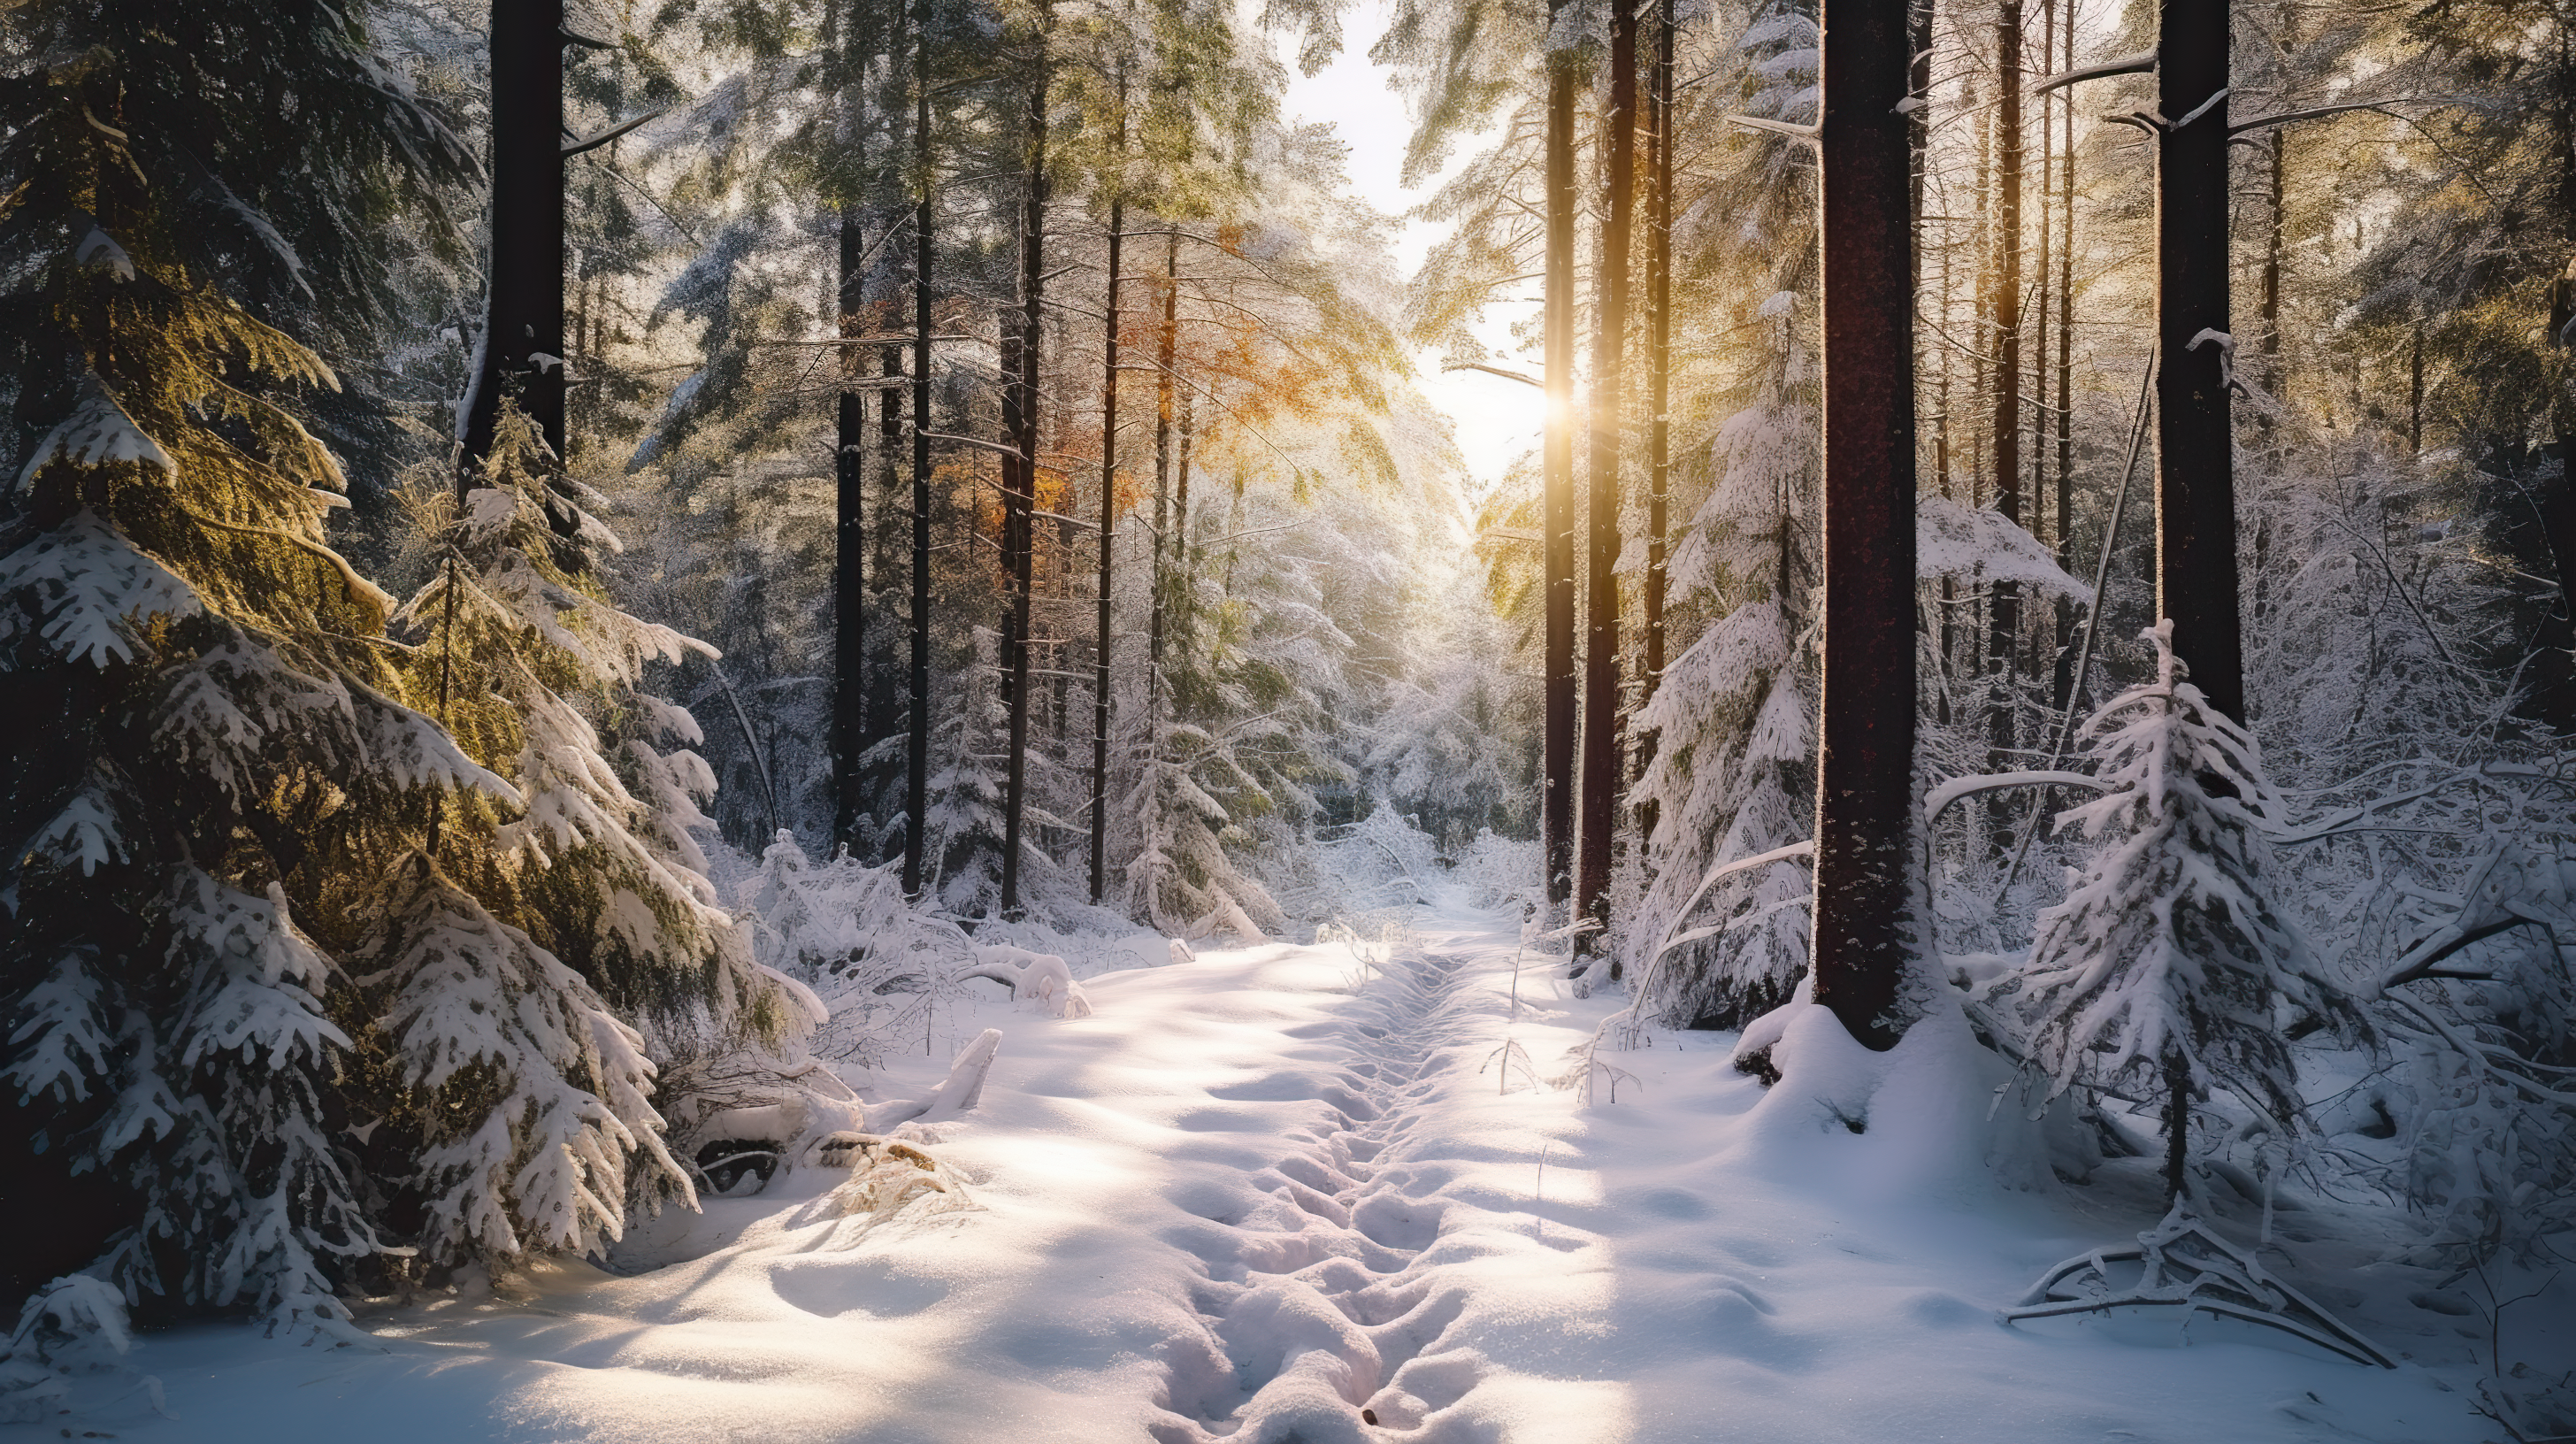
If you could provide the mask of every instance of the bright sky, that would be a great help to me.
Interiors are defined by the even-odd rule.
[[[1425,199],[1429,190],[1407,190],[1398,180],[1412,124],[1403,98],[1389,87],[1390,73],[1373,65],[1367,56],[1389,20],[1387,0],[1358,0],[1343,16],[1346,47],[1333,64],[1311,79],[1295,75],[1293,47],[1281,45],[1281,56],[1293,74],[1284,109],[1289,118],[1331,122],[1350,149],[1348,167],[1353,188],[1378,209],[1400,215]],[[1473,371],[1441,374],[1436,350],[1419,355],[1420,384],[1428,399],[1452,418],[1467,465],[1480,490],[1496,484],[1517,455],[1538,445],[1541,426],[1540,392],[1520,383]],[[1398,263],[1409,276],[1448,226],[1410,220],[1404,226],[1396,248]],[[1491,306],[1478,334],[1496,353],[1510,350],[1510,324],[1537,310],[1532,301]],[[1535,357],[1525,367],[1535,373]]]

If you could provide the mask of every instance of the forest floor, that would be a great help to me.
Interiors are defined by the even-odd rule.
[[[1881,1057],[1791,1033],[1788,1078],[1771,1089],[1727,1066],[1730,1035],[1690,1035],[1621,1055],[1617,1101],[1547,1084],[1617,1000],[1573,998],[1546,962],[1519,959],[1512,927],[1453,900],[1417,914],[1412,945],[1373,965],[1353,945],[1263,945],[1086,979],[1094,1017],[1059,1022],[998,1000],[960,1010],[960,1037],[994,1025],[1006,1040],[979,1107],[932,1130],[935,1150],[970,1180],[974,1209],[874,1223],[836,1210],[821,1169],[636,1230],[614,1265],[554,1264],[485,1296],[432,1300],[368,1318],[381,1346],[300,1346],[231,1326],[153,1334],[133,1362],[160,1381],[167,1418],[128,1375],[84,1381],[75,1414],[0,1439],[515,1441],[1303,1441],[1762,1441],[2372,1441],[2437,1444],[2502,1437],[2471,1408],[2493,1346],[2487,1322],[2344,1228],[2285,1197],[2267,1262],[2402,1358],[2387,1371],[2240,1341],[2146,1348],[2087,1330],[2047,1337],[1996,1320],[2046,1265],[2152,1223],[2144,1188],[2007,1187],[1988,1161],[1990,1065],[1953,1018]],[[2517,1314],[2499,1338],[2509,1358],[2540,1361],[2576,1352]]]

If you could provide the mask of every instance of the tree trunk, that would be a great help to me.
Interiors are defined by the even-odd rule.
[[[860,215],[856,205],[844,205],[839,220],[836,298],[842,390],[837,400],[835,466],[836,483],[834,596],[836,621],[831,736],[835,807],[832,839],[856,850],[863,800],[862,758],[867,746],[865,623],[865,392],[855,385],[862,371],[862,348],[848,342],[864,334],[863,298],[865,249]]]
[[[916,0],[914,102],[915,225],[910,613],[906,806],[903,883],[907,895],[919,896],[923,883],[931,710],[929,660],[931,546],[929,517],[931,494],[930,458],[934,232],[929,50],[930,0]]]
[[[1914,750],[1916,699],[1913,605],[1915,581],[1913,344],[1908,199],[1909,121],[1902,107],[1910,71],[1906,0],[1827,0],[1823,25],[1823,110],[1820,124],[1824,430],[1824,658],[1813,921],[1813,995],[1871,1048],[1890,1048],[1902,1031],[1902,982],[1915,940]]]
[[[1969,348],[1969,403],[1964,409],[1973,418],[1976,406],[1991,397],[1990,335],[1994,253],[1989,203],[1994,175],[1995,128],[1989,115],[1980,126],[1972,195],[1976,198],[1980,219],[1975,236],[1975,271],[1970,301],[1976,323],[1969,333],[1976,343]],[[1982,505],[1987,456],[1985,427],[1973,423],[1963,426],[1969,453],[1966,466],[1967,494],[1959,500],[1972,509]],[[1982,669],[1982,633],[1973,623],[1983,615],[1972,609],[1966,632],[1972,660]],[[1971,114],[1984,114],[1973,74],[1963,85],[1964,108]]]
[[[1159,758],[1160,697],[1166,644],[1167,614],[1171,604],[1171,575],[1167,560],[1173,461],[1172,448],[1175,414],[1177,318],[1177,264],[1178,226],[1174,223],[1167,234],[1166,274],[1163,282],[1160,328],[1157,339],[1156,388],[1155,476],[1152,609],[1149,626],[1148,717],[1156,729],[1156,754]]]
[[[2168,118],[2158,142],[2158,370],[2156,382],[2159,612],[2174,623],[2173,648],[2213,707],[2240,723],[2245,717],[2238,588],[2227,345],[2207,338],[2230,335],[2228,106],[2230,23],[2227,0],[2161,0],[2158,113]]]
[[[1028,96],[1029,161],[1020,220],[1020,308],[1012,356],[1007,358],[1004,416],[1017,457],[1006,471],[1005,557],[1011,568],[1010,616],[1005,640],[1010,674],[1005,799],[1005,836],[1001,878],[1001,910],[1006,918],[1020,914],[1019,875],[1026,806],[1027,756],[1031,699],[1030,633],[1034,554],[1034,508],[1039,437],[1039,380],[1043,346],[1044,224],[1048,196],[1047,155],[1051,66],[1045,52],[1051,9],[1042,3],[1033,40],[1039,50]]]
[[[2022,98],[2023,9],[2021,0],[1999,0],[1996,25],[1998,100],[1996,125],[1994,289],[1992,303],[1996,365],[1992,420],[1995,508],[2002,518],[2018,523],[2022,517],[2021,355],[2022,333],[2022,192],[2024,149]],[[1990,690],[1987,717],[1990,771],[2010,771],[2016,738],[2015,699],[2020,617],[2017,583],[1999,579],[1990,584],[1988,660]],[[1999,828],[1991,845],[2008,846],[2009,835]]]
[[[1544,383],[1546,390],[1543,447],[1544,623],[1542,835],[1547,894],[1552,904],[1566,902],[1571,894],[1576,696],[1574,656],[1574,515],[1571,393],[1574,364],[1574,255],[1576,202],[1574,168],[1575,53],[1552,49],[1547,56],[1548,86],[1545,173]],[[1551,0],[1551,30],[1562,7],[1572,0]]]
[[[2073,275],[2075,195],[2074,121],[2072,97],[2062,91],[2053,93],[2063,117],[2059,191],[2062,215],[2058,261],[2056,448],[2056,535],[2060,565],[2070,564],[2073,557],[2071,536]],[[2062,711],[2073,706],[2076,680],[2073,674],[2074,618],[2072,604],[2061,596],[2056,609],[2058,660],[2053,680],[2055,705]],[[2074,14],[2070,0],[2066,22],[2059,30],[2058,68],[2074,69],[2075,37]]]
[[[1190,484],[1193,452],[1195,395],[1184,389],[1181,395],[1174,477],[1173,544],[1174,589],[1178,603],[1173,618],[1172,636],[1166,646],[1180,649],[1185,656],[1191,639],[1195,597],[1193,564],[1190,551]]]
[[[2422,449],[2422,432],[2424,385],[2423,340],[2425,327],[2420,319],[2413,328],[2410,349],[2410,402],[2408,435],[2410,456],[2420,456]]]
[[[2179,1047],[2167,1051],[2163,1066],[2167,1097],[2165,1106],[2166,1150],[2164,1174],[2168,1210],[2180,1202],[2185,1192],[2191,1091],[2190,1070]]]
[[[1090,805],[1089,897],[1095,906],[1103,900],[1105,886],[1107,786],[1111,710],[1112,596],[1116,510],[1115,488],[1121,271],[1123,236],[1123,198],[1114,198],[1110,206],[1105,297],[1101,472],[1094,673],[1094,727]],[[1119,150],[1123,151],[1125,117],[1119,117]]]
[[[1620,792],[1621,718],[1617,560],[1621,545],[1620,488],[1624,411],[1623,363],[1627,324],[1636,119],[1636,17],[1634,0],[1612,0],[1610,110],[1604,125],[1606,211],[1597,259],[1596,319],[1589,431],[1587,621],[1584,670],[1581,804],[1576,897],[1577,912],[1608,927],[1608,890],[1614,828]],[[1600,934],[1582,940],[1591,952]]]
[[[2055,168],[2054,91],[2041,96],[2039,126],[2037,245],[2037,262],[2032,284],[2038,307],[2032,330],[2031,401],[2029,531],[2044,542],[2053,536],[2048,527],[2049,343],[2054,305]],[[2059,0],[2040,0],[2042,34],[2033,71],[2044,76],[2050,71],[2057,46]],[[2031,675],[2037,677],[2049,634],[2034,626],[2025,630],[2032,658]],[[2063,531],[2053,535],[2055,552],[2065,555]],[[2056,620],[2064,622],[2065,598],[2057,598]],[[2051,730],[2044,721],[2037,731],[2044,736]]]
[[[564,241],[562,0],[493,0],[490,17],[491,168],[490,251],[484,336],[460,428],[459,497],[475,485],[492,449],[501,403],[506,396],[536,425],[556,459],[565,454]],[[550,507],[550,520],[560,535],[571,535],[575,524]]]
[[[1653,698],[1665,665],[1665,607],[1668,572],[1667,539],[1670,456],[1669,419],[1671,356],[1672,89],[1674,54],[1674,0],[1657,0],[1656,46],[1647,99],[1651,148],[1647,264],[1648,283],[1649,451],[1648,561],[1642,599],[1644,642],[1642,703]],[[1651,762],[1658,739],[1651,733],[1641,742],[1637,764],[1639,774]],[[1651,836],[1657,820],[1650,805],[1635,821],[1641,842]]]
[[[1923,286],[1925,196],[1928,178],[1931,125],[1930,97],[1932,81],[1931,54],[1934,42],[1936,13],[1933,0],[1911,0],[1908,11],[1909,96],[1916,102],[1909,112],[1909,207],[1914,239],[1911,279],[1915,295],[1920,296]]]

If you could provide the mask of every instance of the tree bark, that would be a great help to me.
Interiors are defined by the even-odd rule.
[[[1614,828],[1621,791],[1620,762],[1623,721],[1620,704],[1619,599],[1615,568],[1621,545],[1620,493],[1624,410],[1624,368],[1634,190],[1637,19],[1634,0],[1612,0],[1610,58],[1610,112],[1604,118],[1606,207],[1597,260],[1594,354],[1589,429],[1587,621],[1583,686],[1582,775],[1576,897],[1577,913],[1608,927],[1608,890]],[[1600,941],[1598,932],[1583,939],[1588,952]]]
[[[1148,717],[1157,729],[1155,745],[1159,757],[1161,691],[1172,576],[1167,562],[1173,460],[1172,447],[1175,415],[1177,320],[1177,254],[1178,230],[1175,224],[1167,236],[1166,273],[1162,283],[1160,327],[1157,340],[1156,367],[1155,494],[1153,524],[1153,604],[1149,626]]]
[[[2159,612],[2174,623],[2173,646],[2214,708],[2241,724],[2245,717],[2236,548],[2227,346],[2208,338],[2230,336],[2228,106],[2230,23],[2227,0],[2161,0],[2158,113],[2167,118],[2158,141],[2157,579]]]
[[[865,619],[865,391],[856,386],[862,371],[862,348],[847,342],[865,334],[863,304],[865,246],[858,206],[844,205],[839,218],[836,298],[842,389],[837,399],[835,463],[835,635],[831,741],[835,807],[832,839],[856,850],[863,800],[862,758],[867,746]]]
[[[1920,297],[1923,287],[1925,194],[1928,181],[1932,74],[1931,60],[1936,20],[1934,0],[1912,0],[1908,7],[1909,95],[1916,103],[1909,113],[1909,206],[1914,239],[1911,278],[1915,294]]]
[[[1994,290],[1991,304],[1996,362],[1992,417],[1994,508],[2009,522],[2022,520],[2022,195],[2024,148],[2022,57],[2024,35],[2022,0],[1999,0],[1996,25],[1998,100],[1996,125]],[[2018,585],[2006,579],[1990,583],[1988,661],[1990,690],[1987,717],[1990,770],[2009,770],[2016,739],[2015,697],[2020,621]],[[2005,831],[1995,832],[1992,846],[2009,845]]]
[[[2164,1060],[2166,1147],[2164,1174],[2167,1208],[2171,1208],[2182,1199],[2186,1186],[2191,1090],[2189,1065],[2179,1047],[2168,1051]]]
[[[2039,106],[2038,213],[2036,220],[2037,258],[2033,283],[2037,312],[2032,329],[2031,401],[2029,531],[2045,543],[2051,541],[2060,557],[2066,552],[2064,535],[2049,530],[2049,345],[2054,308],[2055,166],[2054,91],[2042,95]],[[2041,36],[2035,73],[2049,73],[2057,47],[2060,5],[2057,0],[2040,0]],[[2049,634],[2036,627],[2027,629],[2034,677],[2039,674],[2041,653],[2049,650]],[[2067,613],[2064,596],[2056,599],[2054,632],[2062,632]],[[2037,729],[2042,736],[2049,732],[2047,722]]]
[[[1576,682],[1574,658],[1574,522],[1572,409],[1575,209],[1574,146],[1575,55],[1569,50],[1551,50],[1547,57],[1548,85],[1545,170],[1544,380],[1546,399],[1543,442],[1544,622],[1542,835],[1547,894],[1552,904],[1570,899],[1572,879]],[[1551,0],[1551,30],[1562,7],[1572,0]]]
[[[915,214],[912,468],[907,767],[903,885],[907,895],[919,896],[923,885],[931,711],[930,680],[931,487],[930,460],[934,231],[929,49],[930,0],[915,0],[914,132]]]
[[[1094,721],[1090,813],[1089,896],[1095,906],[1103,900],[1105,886],[1107,791],[1111,712],[1112,596],[1116,510],[1115,486],[1121,271],[1123,235],[1123,198],[1112,198],[1106,260],[1101,467],[1095,651],[1093,685]],[[1120,147],[1123,151],[1125,117],[1119,117]]]
[[[1644,639],[1642,703],[1653,698],[1665,665],[1665,610],[1668,573],[1667,537],[1670,458],[1669,422],[1671,351],[1672,90],[1674,54],[1674,0],[1657,0],[1656,46],[1647,98],[1651,147],[1647,262],[1648,286],[1649,449],[1648,558],[1641,607]],[[1641,743],[1637,763],[1639,774],[1652,761],[1657,739],[1650,732]],[[1640,841],[1651,836],[1656,820],[1650,807],[1636,819]]]
[[[1034,554],[1034,510],[1039,433],[1039,389],[1043,336],[1044,230],[1048,194],[1047,157],[1051,65],[1045,52],[1051,7],[1041,4],[1033,41],[1038,50],[1028,96],[1028,169],[1020,220],[1019,312],[1011,355],[1007,358],[1004,419],[1017,455],[1006,469],[1005,557],[1011,569],[1006,661],[1010,669],[1005,800],[1005,837],[1001,876],[1001,909],[1006,918],[1020,912],[1019,875],[1024,832],[1031,691],[1030,633]]]
[[[1813,995],[1865,1046],[1890,1048],[1902,1031],[1902,982],[1915,938],[1915,646],[1912,620],[1915,578],[1913,357],[1907,96],[1910,65],[1906,0],[1827,0],[1824,10],[1820,133],[1824,424],[1824,654],[1813,917]]]
[[[491,172],[490,245],[485,330],[460,429],[459,497],[475,485],[490,456],[502,401],[506,397],[534,422],[556,459],[565,451],[564,280],[564,212],[562,0],[494,0],[490,13]],[[560,535],[571,535],[571,520],[549,512]]]
[[[2062,221],[2057,255],[2058,269],[2056,444],[2056,537],[2060,564],[2071,563],[2072,407],[2073,276],[2075,195],[2074,120],[2071,94],[2052,91],[2062,115],[2059,191]],[[2053,680],[2055,705],[2062,711],[2073,706],[2076,680],[2073,673],[2074,615],[2071,603],[2061,596],[2056,609],[2058,659]],[[2066,22],[2058,29],[2058,68],[2074,68],[2075,38],[2074,15],[2070,1]]]

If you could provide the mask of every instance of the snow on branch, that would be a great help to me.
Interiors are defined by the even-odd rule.
[[[2033,770],[1994,774],[1975,774],[1951,779],[1932,788],[1924,798],[1923,815],[1927,825],[1936,820],[1950,806],[1969,797],[1989,792],[2025,787],[2070,786],[2097,792],[2106,790],[2106,783],[2090,775],[2078,772]]]
[[[1940,496],[1924,496],[1917,507],[1917,576],[1926,580],[1949,576],[2022,584],[2041,594],[2060,595],[2090,606],[2093,590],[2064,571],[2045,547],[2019,525],[1990,510],[1972,510]]]

